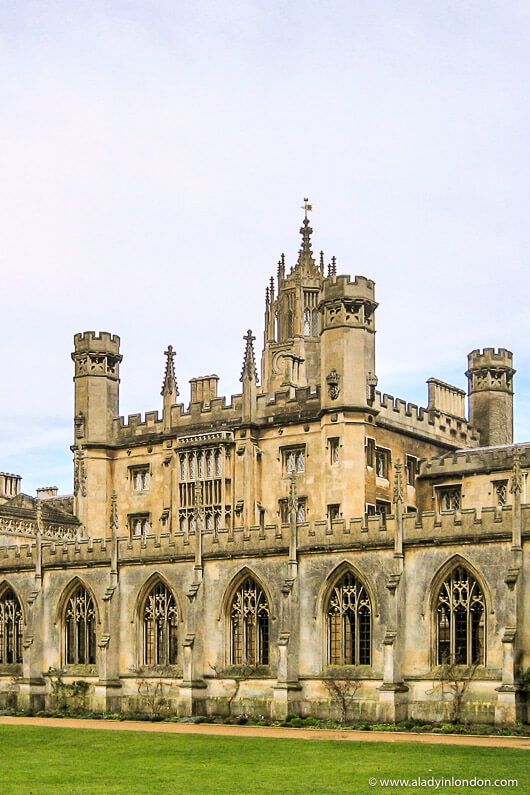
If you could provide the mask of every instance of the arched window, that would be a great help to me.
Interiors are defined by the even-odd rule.
[[[313,309],[312,314],[312,336],[318,336],[319,332],[318,328],[319,324],[318,310],[317,309]]]
[[[8,588],[9,589],[5,590],[0,598],[0,664],[11,664],[22,663],[23,617],[20,602],[12,590]]]
[[[364,586],[355,576],[352,572],[346,572],[334,586],[330,595],[327,607],[328,633],[328,657],[330,665],[371,665],[371,605],[369,596]]]
[[[232,601],[230,614],[231,624],[231,664],[253,666],[269,664],[269,623],[270,613],[267,599],[263,591],[252,578],[248,577],[237,589]]]
[[[93,599],[83,586],[79,586],[69,598],[66,605],[65,614],[65,654],[66,664],[96,664],[96,617]]]
[[[436,604],[437,664],[454,663],[464,665],[484,664],[485,658],[485,602],[483,593],[476,579],[462,566],[457,566],[443,583],[438,594]]]
[[[178,645],[177,639],[178,627],[178,612],[176,603],[173,595],[163,583],[158,582],[150,590],[145,601],[143,611],[143,664],[150,666],[157,665],[175,665],[177,661]]]
[[[304,336],[307,337],[311,335],[311,310],[307,306],[304,310]]]

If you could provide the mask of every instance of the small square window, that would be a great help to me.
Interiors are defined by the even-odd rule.
[[[129,516],[129,523],[130,533],[132,538],[145,538],[149,532],[150,524],[150,514],[135,514]]]
[[[461,508],[461,485],[456,486],[442,487],[438,488],[438,503],[440,512],[448,512],[458,510]]]
[[[300,446],[287,448],[282,450],[282,457],[284,474],[288,474],[305,473],[305,445]]]
[[[507,504],[508,500],[508,479],[504,480],[494,481],[493,485],[496,505],[501,507]]]
[[[380,516],[383,524],[387,523],[386,522],[386,516],[391,513],[391,506],[390,502],[380,500],[376,500],[375,514]]]
[[[380,478],[389,479],[390,459],[390,449],[379,447],[375,447],[375,462],[376,476]]]
[[[137,493],[148,491],[150,487],[150,471],[149,466],[144,466],[129,467],[130,479],[133,491]]]
[[[340,504],[331,504],[327,506],[327,513],[330,524],[335,520],[340,519]]]
[[[297,502],[296,519],[297,524],[303,523],[307,521],[307,497],[300,497]],[[281,522],[283,524],[290,524],[289,503],[288,499],[279,499],[279,510]]]

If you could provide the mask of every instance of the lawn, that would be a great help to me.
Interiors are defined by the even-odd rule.
[[[527,751],[507,749],[386,743],[221,737],[96,730],[8,726],[0,726],[0,795],[164,795],[185,793],[245,795],[315,793],[319,795],[364,795],[368,793],[443,792],[455,795],[478,790],[471,788],[419,788],[369,786],[370,777],[446,777],[519,778],[519,788],[481,787],[479,793],[530,792],[529,756]]]

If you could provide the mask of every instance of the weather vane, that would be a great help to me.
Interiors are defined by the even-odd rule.
[[[307,219],[307,215],[308,211],[312,211],[313,207],[311,203],[309,203],[309,199],[308,197],[304,197],[304,204],[302,208],[305,212],[305,219]]]

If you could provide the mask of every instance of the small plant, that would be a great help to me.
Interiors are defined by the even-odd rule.
[[[138,693],[149,715],[156,717],[160,716],[170,710],[171,702],[170,696],[171,696],[172,685],[166,683],[161,679],[152,680],[148,679],[142,679],[138,684]]]
[[[471,683],[475,676],[478,665],[466,666],[460,665],[452,661],[443,664],[439,666],[435,674],[437,682],[433,684],[432,690],[426,691],[428,695],[440,692],[442,701],[449,701],[449,719],[452,724],[458,724],[462,722],[462,715],[463,709]]]
[[[351,678],[341,679],[330,677],[323,680],[331,701],[334,705],[338,707],[341,723],[345,723],[347,719],[348,713],[354,701],[361,684],[359,680]]]

